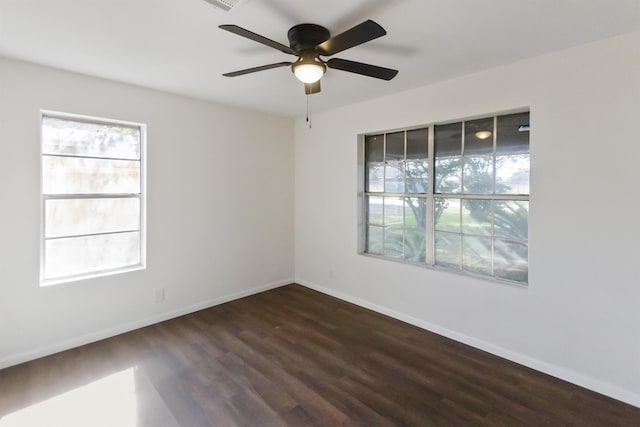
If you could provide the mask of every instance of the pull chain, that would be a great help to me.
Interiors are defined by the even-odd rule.
[[[309,129],[313,128],[312,127],[312,124],[310,118],[310,110],[311,112],[310,105],[310,101],[311,95],[307,95],[307,111],[306,120],[308,124],[309,122]]]

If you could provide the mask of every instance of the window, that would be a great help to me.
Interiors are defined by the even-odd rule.
[[[529,147],[529,113],[525,112],[364,136],[364,213],[363,252],[388,258],[524,284],[528,282]]]
[[[45,284],[140,268],[144,267],[144,167],[145,129],[144,125],[52,113],[43,113],[41,122],[42,224],[41,282]]]
[[[426,216],[427,201],[425,195],[428,182],[428,129],[418,129],[405,132],[397,132],[366,137],[365,150],[367,177],[366,181],[367,227],[366,252],[414,262],[426,262]]]

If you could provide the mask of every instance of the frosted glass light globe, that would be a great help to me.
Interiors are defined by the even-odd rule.
[[[303,63],[297,64],[294,68],[294,74],[301,82],[306,83],[314,83],[320,80],[323,75],[325,70],[323,66],[319,64],[309,63]]]

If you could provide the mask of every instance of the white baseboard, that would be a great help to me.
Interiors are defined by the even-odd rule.
[[[154,324],[204,309],[289,284],[293,283],[293,279],[288,279],[259,286],[229,295],[200,302],[192,305],[116,326],[73,338],[57,343],[36,348],[0,359],[0,369],[15,365],[87,344],[118,335],[127,332]]]
[[[296,279],[295,283],[334,297],[377,312],[468,345],[555,377],[621,401],[640,408],[640,395],[613,385],[556,365],[541,361],[530,357],[440,326],[365,300],[304,280]]]

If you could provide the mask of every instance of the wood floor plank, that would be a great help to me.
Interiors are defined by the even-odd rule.
[[[70,398],[87,399],[82,393],[109,384],[116,389],[104,389],[105,397],[134,406],[132,425],[143,427],[258,426],[640,426],[640,409],[623,403],[424,330],[297,285],[288,285],[0,371],[0,427],[3,421],[28,423],[30,412],[40,412],[63,400],[68,404]],[[49,415],[48,424],[55,425],[68,419]]]

